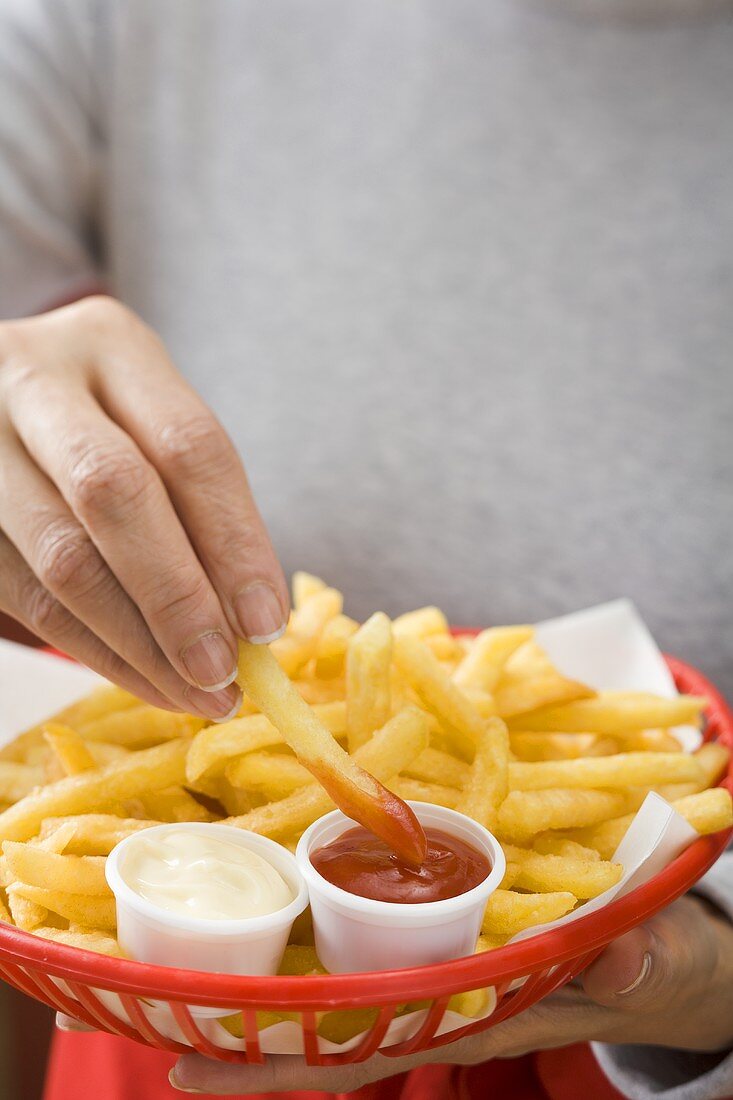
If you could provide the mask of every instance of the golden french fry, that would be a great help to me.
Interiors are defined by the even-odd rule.
[[[93,929],[82,930],[60,929],[44,925],[33,928],[34,934],[61,944],[99,953],[119,957],[123,954],[116,939],[107,932]]]
[[[482,1017],[488,1010],[490,1003],[491,992],[489,988],[483,988],[463,992],[452,995],[448,1002],[447,1008],[463,1016],[476,1019]]]
[[[134,753],[107,766],[66,778],[30,794],[0,815],[0,840],[25,840],[37,833],[45,817],[73,815],[91,811],[114,799],[133,798],[141,794],[182,783],[185,777],[185,759],[188,748],[188,740],[180,739]]]
[[[345,681],[342,677],[327,681],[304,678],[293,681],[293,686],[304,701],[311,706],[325,705],[337,702],[345,703],[346,692]]]
[[[498,814],[498,828],[500,835],[518,843],[530,840],[537,834],[552,829],[567,829],[575,826],[595,824],[620,815],[628,808],[629,796],[622,792],[603,790],[552,789],[536,791],[511,791],[503,802]]]
[[[457,809],[461,792],[455,788],[399,776],[391,780],[387,784],[399,797],[406,800],[427,802],[453,809]]]
[[[140,704],[140,700],[124,690],[113,685],[106,684],[52,716],[48,721],[55,721],[78,729],[81,725],[98,719],[114,711],[120,711]],[[0,760],[14,760],[23,761],[30,747],[42,744],[42,736],[46,721],[24,732],[0,750]]]
[[[307,945],[287,944],[278,969],[278,974],[288,976],[327,973],[319,959],[314,946]]]
[[[534,632],[532,627],[526,626],[493,627],[480,633],[476,638],[453,675],[454,682],[463,688],[474,688],[490,693],[496,688],[503,666],[518,647],[532,638]]]
[[[80,726],[78,731],[85,741],[100,741],[122,745],[129,748],[142,748],[194,734],[206,724],[204,720],[185,714],[175,713],[144,704],[121,711],[112,713]]]
[[[529,731],[589,732],[606,733],[614,736],[627,730],[644,729],[682,725],[699,724],[706,699],[683,694],[670,700],[642,692],[605,692],[592,699],[580,699],[562,706],[544,708],[509,720],[509,726]]]
[[[4,897],[0,893],[0,921],[10,924],[13,923],[11,915],[5,903]]]
[[[533,843],[534,849],[544,855],[556,855],[571,858],[597,861],[601,858],[597,850],[583,845],[554,833],[547,833],[536,837]]]
[[[433,634],[425,636],[422,640],[427,647],[440,662],[451,664],[451,673],[453,673],[458,662],[463,659],[464,651],[457,639],[450,634]]]
[[[233,786],[258,792],[270,800],[283,799],[298,789],[313,781],[313,776],[295,757],[277,753],[255,752],[246,754],[233,760],[227,767],[226,776]]]
[[[487,721],[484,729],[479,735],[473,762],[457,808],[490,830],[496,829],[499,810],[507,795],[510,770],[509,759],[509,738],[505,723],[500,718],[492,718]]]
[[[239,654],[239,681],[245,693],[280,731],[301,762],[318,780],[333,800],[344,812],[384,840],[409,862],[420,863],[425,855],[425,839],[423,831],[412,811],[342,749],[299,695],[282,671],[268,648],[240,641]]]
[[[13,923],[19,928],[25,931],[32,931],[47,921],[49,916],[48,909],[18,894],[16,890],[17,883],[12,883],[6,890],[8,905]]]
[[[469,759],[473,758],[485,721],[465,694],[455,685],[434,656],[420,640],[408,635],[399,635],[395,632],[393,647],[394,660],[398,668],[427,707],[439,717],[454,738],[459,751]]]
[[[43,736],[58,760],[64,775],[73,775],[97,767],[97,762],[80,734],[71,727],[60,723],[50,722],[44,727]]]
[[[716,787],[675,801],[671,804],[702,836],[729,828],[733,825],[733,812],[730,793],[724,788]],[[572,829],[568,837],[585,846],[595,848],[603,859],[611,858],[624,836],[633,819],[633,814],[628,814],[601,823],[593,827]]]
[[[587,685],[564,678],[558,673],[554,671],[548,674],[505,685],[500,683],[494,694],[496,708],[499,715],[507,719],[512,718],[521,722],[526,712],[534,712],[539,708],[554,704],[567,703],[592,697],[595,693]]]
[[[158,821],[123,818],[107,814],[82,814],[77,816],[45,818],[41,827],[41,842],[44,847],[60,835],[63,837],[65,829],[71,829],[71,834],[65,839],[61,850],[76,855],[107,855],[123,839],[131,833],[161,823]]]
[[[327,680],[343,675],[344,667],[349,639],[359,630],[359,623],[341,613],[326,623],[317,644],[315,658],[315,676]]]
[[[215,816],[180,785],[141,795],[142,807],[147,817],[164,822],[203,822],[215,820]]]
[[[341,593],[331,588],[325,588],[316,592],[303,602],[302,606],[292,613],[287,632],[271,644],[272,654],[288,677],[293,678],[316,653],[318,643],[324,629],[329,621],[342,613],[343,598]]]
[[[617,754],[620,745],[616,739],[606,736],[589,733],[554,733],[510,731],[510,743],[513,754],[519,761],[532,762],[575,759],[583,757],[599,757]]]
[[[469,767],[466,763],[447,752],[429,747],[405,769],[405,775],[410,778],[430,783],[462,789],[467,781],[469,773]]]
[[[10,803],[14,803],[28,795],[42,780],[43,776],[40,768],[14,761],[0,761],[0,797]]]
[[[319,578],[306,572],[298,571],[292,575],[292,586],[293,606],[295,610],[300,610],[306,601],[319,592],[323,591],[327,586],[325,582]]]
[[[355,761],[374,775],[382,782],[386,782],[396,775],[427,746],[428,734],[426,719],[418,709],[409,707],[392,719],[354,754]],[[224,822],[276,839],[301,832],[317,818],[333,809],[334,805],[326,791],[317,783],[311,783],[283,800],[260,807],[240,817],[229,818]]]
[[[482,923],[482,934],[487,935],[513,935],[528,928],[558,919],[573,909],[577,900],[573,894],[567,891],[552,893],[528,893],[524,894],[498,889],[491,896],[487,904]]]
[[[708,742],[700,747],[694,755],[702,771],[705,786],[710,787],[716,785],[724,775],[729,763],[731,755],[731,750],[719,742]]]
[[[283,743],[283,735],[264,714],[256,714],[234,719],[225,723],[210,726],[198,732],[191,743],[186,764],[186,776],[190,784],[204,777],[219,775],[232,759],[241,755]],[[314,712],[321,723],[334,736],[344,735],[346,728],[346,704],[340,701],[313,706]]]
[[[392,629],[395,636],[408,636],[416,638],[423,638],[429,635],[446,633],[449,629],[449,625],[445,616],[437,607],[428,606],[399,616],[393,620]]]
[[[509,783],[512,789],[525,791],[552,788],[625,788],[637,786],[652,786],[657,783],[699,781],[704,782],[702,770],[695,756],[682,753],[665,754],[659,753],[621,753],[610,756],[529,763],[513,763],[509,765]]]
[[[616,885],[623,873],[623,865],[592,859],[582,859],[558,855],[546,854],[516,848],[510,845],[505,847],[506,857],[518,865],[519,873],[514,881],[515,888],[530,892],[555,892],[568,890],[581,900],[595,897]]]
[[[489,934],[483,933],[478,938],[475,953],[481,953],[489,950],[493,950],[506,944],[508,936],[499,934]]]
[[[33,886],[22,882],[17,882],[10,889],[15,897],[21,897],[57,914],[65,919],[105,931],[113,931],[116,926],[115,902],[113,896],[91,896]]]
[[[615,736],[619,742],[623,751],[666,752],[684,752],[683,747],[679,740],[667,729],[656,729],[643,730],[634,730],[616,731]]]
[[[381,728],[390,716],[391,697],[390,670],[392,651],[392,629],[388,617],[379,611],[365,622],[349,641],[346,659],[347,727],[348,745],[351,754],[371,736],[375,730]]]
[[[48,889],[86,895],[105,895],[110,893],[104,876],[105,857],[60,854],[26,843],[4,841],[3,854],[11,873],[18,882]]]

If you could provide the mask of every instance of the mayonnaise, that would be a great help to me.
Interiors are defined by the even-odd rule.
[[[142,832],[127,854],[121,876],[133,890],[151,903],[167,911],[200,919],[239,919],[271,914],[287,906],[294,898],[293,892],[279,872],[259,854],[231,840],[181,828],[147,838]]]

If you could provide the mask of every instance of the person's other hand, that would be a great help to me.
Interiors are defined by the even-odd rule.
[[[237,635],[265,643],[283,630],[289,607],[287,586],[233,445],[217,419],[175,369],[159,339],[136,315],[112,298],[94,297],[41,316],[0,325],[0,608],[45,640],[153,704],[221,720],[234,711],[241,697],[235,683]]]
[[[171,1084],[180,1089],[225,1095],[312,1089],[346,1093],[370,1083],[430,1062],[470,1065],[589,1040],[626,1044],[648,1044],[702,1051],[726,1050],[733,1042],[733,926],[696,899],[689,896],[611,944],[582,976],[582,987],[567,986],[534,1007],[484,1033],[424,1054],[392,1059],[377,1055],[360,1064],[335,1067],[308,1067],[300,1056],[269,1056],[263,1066],[240,1066],[209,1060],[195,1053],[181,1056],[170,1076]]]

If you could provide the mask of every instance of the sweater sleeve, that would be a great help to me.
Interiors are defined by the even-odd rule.
[[[709,1054],[648,1046],[616,1046],[594,1043],[593,1048],[599,1064],[615,1088],[632,1100],[722,1100],[733,1096],[733,1051]],[[714,903],[733,920],[733,850],[721,857],[694,890],[699,893]]]
[[[94,247],[97,186],[101,144],[96,116],[98,100],[93,68],[96,27],[91,0],[0,0],[0,319],[24,316],[77,296],[101,282]]]

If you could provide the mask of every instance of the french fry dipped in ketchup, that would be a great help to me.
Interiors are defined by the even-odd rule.
[[[239,648],[238,681],[244,693],[278,730],[301,762],[321,784],[340,810],[384,841],[409,865],[420,867],[427,853],[427,843],[423,829],[410,807],[357,764],[339,745],[298,693],[267,646],[242,641]]]

